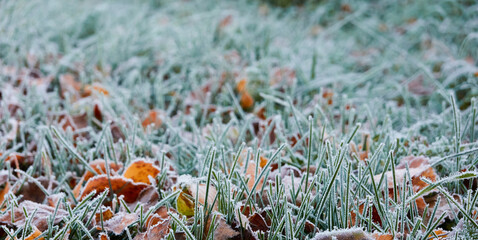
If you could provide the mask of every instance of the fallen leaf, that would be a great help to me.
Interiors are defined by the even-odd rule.
[[[246,91],[245,91],[241,93],[240,104],[243,109],[250,109],[254,104],[254,100],[250,94]]]
[[[162,123],[161,117],[160,116],[160,112],[157,110],[150,110],[147,115],[142,122],[143,129],[144,128],[145,128],[152,124],[154,128],[157,129],[161,127]]]
[[[29,235],[24,238],[24,240],[43,240],[46,238],[42,237],[38,237],[43,233],[36,228],[37,227],[33,227],[33,232]],[[9,240],[12,238],[8,237],[4,240]],[[15,237],[14,239],[16,240],[19,239]]]
[[[1,188],[0,195],[0,205],[4,203],[3,202],[7,193],[9,192],[10,188],[9,178],[9,174],[7,170],[1,170],[0,173],[0,190]]]
[[[444,240],[448,238],[448,232],[443,230],[444,229],[438,229],[433,231],[434,233],[435,235],[434,235],[432,234],[431,233],[428,237],[429,240]],[[435,236],[436,235],[439,238],[436,238]]]
[[[421,156],[416,157],[414,156],[409,156],[402,159],[399,165],[395,166],[395,177],[397,183],[402,183],[407,173],[406,165],[408,164],[413,187],[413,189],[415,192],[419,191],[429,185],[419,178],[426,178],[432,182],[435,182],[437,178],[437,175],[432,167],[430,166],[428,158]],[[390,170],[384,174],[387,176],[388,188],[392,190],[392,193],[394,187],[393,174]],[[380,180],[382,174],[377,174],[379,175],[374,176],[374,180],[377,184]]]
[[[214,239],[217,240],[227,240],[233,238],[241,233],[237,232],[239,231],[234,230],[231,226],[227,224],[223,216],[218,214],[217,216],[216,214],[216,219],[214,225],[215,225],[213,235],[214,233]],[[211,227],[211,222],[212,216],[208,219],[204,232],[204,237],[206,237],[208,233],[211,234],[210,231],[212,230]]]
[[[103,159],[97,159],[95,160],[90,162],[89,165],[98,175],[105,174],[107,173],[106,165],[106,161]],[[95,176],[95,174],[89,171],[85,171],[85,172],[80,180],[73,190],[75,197],[79,197],[81,189],[83,187],[83,183],[87,182],[89,179]],[[118,170],[122,168],[123,165],[120,163],[116,163],[112,161],[108,161],[108,167],[110,175],[110,176],[114,176]]]
[[[89,165],[98,175],[105,174],[107,173],[106,164],[106,160],[102,159],[97,159],[95,160],[90,162]],[[112,161],[108,161],[108,169],[111,176],[117,175],[116,174],[116,172],[120,170],[123,166],[121,163],[116,163]],[[83,176],[83,180],[86,181],[95,176],[92,172],[88,171],[86,171]]]
[[[48,206],[52,207],[56,207],[59,204],[63,204],[60,202],[66,195],[63,193],[59,193],[55,194],[52,194],[47,197],[47,200]]]
[[[160,172],[159,168],[153,165],[153,163],[147,161],[142,159],[140,159],[131,163],[126,169],[123,175],[125,178],[133,180],[134,182],[141,183],[151,184],[152,183],[150,179],[150,178],[155,179],[156,177]]]
[[[252,191],[252,187],[253,188],[256,181],[256,166],[255,162],[251,161],[250,161],[247,167],[246,174],[246,179],[249,179],[247,183],[247,185],[249,189],[249,191]],[[262,177],[258,182],[256,187],[254,190],[256,191],[261,190],[264,182],[264,177]],[[262,168],[260,166],[257,171],[257,175],[260,175],[260,173],[262,170]]]
[[[87,97],[91,95],[95,92],[102,94],[108,97],[109,93],[104,87],[100,85],[95,83],[96,84],[91,85],[87,85],[84,87],[84,91],[82,95],[82,97]]]
[[[42,187],[48,191],[55,188],[59,185],[58,184],[55,180],[51,179],[48,178],[44,176],[39,176],[41,177],[36,178],[36,182],[29,180],[22,185],[21,188],[16,191],[16,195],[23,195],[22,200],[25,200],[34,202],[39,203],[43,203],[43,202],[47,196],[42,190],[38,184],[41,184]]]
[[[139,216],[135,213],[131,213],[119,212],[109,220],[103,222],[103,226],[106,231],[112,232],[117,235],[119,235],[129,226],[134,223],[135,223]],[[97,226],[97,230],[101,230],[101,226]]]
[[[179,195],[177,199],[177,209],[180,214],[190,217],[194,215],[194,205],[195,207],[194,200],[196,199],[196,195],[200,204],[204,206],[206,203],[206,192],[207,188],[206,184],[187,184],[183,187],[183,191]],[[217,192],[214,186],[210,186],[209,191],[207,197],[207,203],[208,207],[213,203],[216,197]],[[217,211],[217,203],[214,203],[213,210]]]
[[[244,78],[242,79],[238,82],[236,86],[236,90],[240,93],[242,93],[246,91],[247,80]]]
[[[256,212],[248,218],[249,224],[251,227],[252,231],[256,232],[257,231],[268,232],[270,229],[270,222],[268,225],[264,217],[260,214]]]
[[[158,192],[157,187],[149,185],[149,186],[142,191],[141,192],[138,197],[137,201],[132,204],[127,205],[131,209],[135,209],[139,203],[143,206],[144,211],[148,211],[151,207],[154,207],[159,200],[160,198]]]
[[[373,233],[372,235],[373,239],[378,240],[394,240],[393,235],[389,234]]]
[[[109,219],[113,218],[114,214],[110,207],[106,207],[102,206],[99,212],[95,213],[95,220],[98,225],[101,221],[101,218],[104,221],[111,220]]]
[[[89,179],[84,188],[81,194],[80,200],[82,199],[90,193],[96,191],[95,197],[107,189],[110,189],[110,194],[114,193],[119,196],[124,196],[125,203],[132,203],[136,201],[142,190],[146,188],[148,185],[141,183],[135,183],[129,179],[123,178],[125,177],[115,176],[109,177],[105,175],[100,175]],[[111,183],[111,189],[109,188]]]
[[[109,238],[107,234],[103,232],[102,231],[99,235],[99,240],[109,240]]]
[[[44,231],[48,229],[48,217],[52,215],[55,211],[55,208],[29,201],[24,201],[17,207],[13,208],[13,223],[12,220],[12,211],[10,210],[6,211],[3,215],[0,216],[0,224],[8,225],[12,225],[18,227],[23,227],[26,222],[24,211],[25,210],[28,216],[32,216],[33,212],[36,211],[36,214],[32,217],[31,221],[32,225],[36,227],[39,231]],[[68,215],[67,212],[61,209],[58,209],[52,223],[58,224]]]
[[[276,68],[274,69],[271,77],[269,82],[271,86],[291,87],[296,81],[296,75],[295,70],[286,67],[282,67],[280,68]]]

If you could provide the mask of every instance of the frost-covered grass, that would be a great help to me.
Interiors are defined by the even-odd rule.
[[[477,235],[477,191],[474,179],[478,162],[478,106],[474,98],[478,95],[478,5],[473,1],[403,1],[387,0],[362,3],[351,1],[323,1],[309,3],[300,7],[278,8],[255,1],[163,0],[114,1],[30,0],[0,0],[0,92],[0,134],[4,135],[0,143],[0,167],[24,181],[41,176],[57,179],[58,187],[45,190],[47,194],[66,193],[62,201],[76,204],[58,227],[51,226],[44,236],[60,236],[69,231],[71,239],[97,238],[98,230],[87,221],[103,198],[75,199],[70,181],[82,176],[91,161],[101,157],[127,166],[133,159],[147,157],[174,168],[176,175],[190,175],[198,181],[218,189],[215,200],[228,225],[240,219],[239,206],[248,206],[255,211],[269,209],[270,226],[269,239],[313,239],[315,232],[307,234],[301,223],[308,221],[320,231],[358,227],[367,232],[388,233],[398,237],[406,230],[410,237],[425,239],[437,228],[448,230],[467,238]],[[395,167],[405,156],[427,156],[438,178],[421,192],[414,192],[410,172],[394,185],[395,194],[390,197],[384,172],[391,171],[395,179]],[[99,83],[110,93],[106,96],[99,94],[77,100],[71,95],[60,96],[60,76],[68,73],[83,84]],[[173,213],[172,229],[198,239],[210,237],[204,231],[204,220],[212,211],[200,208],[191,220]],[[449,205],[442,216],[435,216],[439,203],[430,216],[423,218],[417,209],[415,198],[428,194],[428,190],[440,195]],[[89,125],[77,132],[61,129],[56,121],[58,114],[76,115],[87,112]],[[254,187],[248,188],[247,167],[238,163],[243,149],[258,166],[262,155],[270,160],[262,170],[256,169]],[[17,72],[10,74],[7,68],[36,70],[40,76],[53,78],[44,91],[31,82],[32,74],[17,83]],[[21,173],[15,172],[15,166],[4,162],[11,152],[33,154],[34,162]],[[161,174],[158,181],[161,203],[176,208],[176,190],[161,185],[166,175]],[[254,99],[254,107],[244,110],[236,86],[240,79],[247,79],[247,90]],[[143,128],[141,123],[150,109],[161,110],[161,128]],[[296,177],[273,174],[271,167],[275,164],[302,169]],[[119,236],[109,236],[124,239],[133,238],[144,226],[141,218]],[[22,200],[12,193],[2,207],[2,214],[12,209]],[[12,118],[20,123],[15,139],[7,140]],[[101,106],[104,122],[92,120],[94,103]],[[114,126],[123,131],[124,139],[116,142],[110,130]],[[15,116],[9,116],[9,103],[15,103],[22,110]],[[363,202],[366,208],[351,225],[352,212],[357,213]],[[18,232],[17,237],[31,230],[26,226],[9,230]],[[73,135],[85,132],[89,136],[79,142]],[[257,113],[262,109],[267,120],[261,120]],[[360,154],[367,154],[366,161],[360,160]],[[35,142],[36,150],[27,146]],[[262,185],[261,176],[268,180]],[[42,159],[51,159],[49,165]]]

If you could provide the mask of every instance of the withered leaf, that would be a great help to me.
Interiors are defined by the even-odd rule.
[[[126,169],[123,175],[126,178],[133,180],[133,182],[150,184],[150,177],[154,179],[160,172],[159,168],[153,165],[153,163],[147,161],[142,159],[140,159],[131,163]]]
[[[119,212],[114,216],[110,219],[103,222],[103,225],[104,229],[117,235],[120,235],[126,228],[132,224],[137,221],[138,215],[135,213],[131,213]],[[101,227],[97,225],[97,228],[101,229]]]
[[[82,199],[90,193],[96,190],[96,196],[106,190],[104,189],[109,189],[114,193],[119,196],[124,196],[124,200],[128,203],[132,203],[136,201],[138,197],[142,190],[146,188],[148,185],[140,183],[135,183],[128,179],[119,176],[115,176],[109,177],[105,175],[100,175],[89,179],[82,192],[80,199]],[[111,183],[111,190],[110,188],[110,182]]]
[[[31,221],[33,226],[37,227],[41,231],[45,231],[48,227],[47,218],[55,212],[55,208],[46,205],[40,204],[30,201],[24,201],[17,207],[13,209],[13,214],[14,222],[12,222],[12,211],[7,211],[2,215],[0,217],[0,224],[8,225],[12,225],[17,227],[21,227],[25,225],[26,221],[23,210],[24,208],[29,216],[31,216],[35,210],[37,211],[32,220]],[[54,218],[54,224],[59,224],[62,220],[62,219],[68,215],[67,212],[61,209],[58,209]]]

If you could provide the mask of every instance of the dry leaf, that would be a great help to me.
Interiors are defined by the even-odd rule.
[[[33,227],[33,232],[29,235],[24,238],[24,240],[42,240],[46,239],[44,237],[40,237],[39,239],[39,236],[43,233],[40,231],[35,227]],[[8,237],[7,236],[6,240],[10,240],[12,238]],[[15,237],[14,239],[16,240],[19,239]]]
[[[47,202],[50,207],[55,207],[59,204],[63,204],[60,202],[66,195],[63,193],[58,193],[56,194],[52,194],[47,197]],[[60,207],[61,209],[61,206]]]
[[[136,201],[142,190],[146,188],[148,185],[141,183],[135,183],[129,179],[123,178],[125,177],[115,176],[109,177],[105,175],[100,175],[89,179],[82,192],[80,199],[82,199],[90,193],[96,191],[95,197],[107,189],[110,189],[110,194],[114,193],[119,196],[124,196],[125,203],[132,203]],[[109,188],[111,183],[111,189]]]
[[[87,97],[91,95],[96,92],[104,95],[107,96],[109,95],[109,93],[105,88],[100,85],[96,83],[92,85],[87,85],[84,87],[84,91],[82,95],[82,97]]]
[[[89,165],[97,174],[102,175],[100,174],[105,174],[107,173],[106,166],[106,161],[102,159],[97,159],[95,160],[90,162]],[[92,172],[88,171],[86,171],[83,175],[81,179],[78,183],[73,190],[75,197],[78,197],[83,186],[83,183],[88,181],[91,178],[95,176]],[[117,171],[122,168],[122,164],[120,163],[115,163],[111,161],[108,162],[108,167],[110,175],[112,176],[116,175]]]
[[[147,162],[146,160],[141,159],[133,162],[127,167],[123,175],[124,177],[132,180],[135,182],[142,183],[151,184],[150,178],[155,179],[158,174],[160,173],[160,169],[155,166],[151,162]]]
[[[389,234],[373,233],[375,234],[372,234],[373,239],[378,240],[394,240],[393,235]]]
[[[178,212],[184,215],[189,217],[194,215],[194,199],[196,199],[196,195],[200,204],[202,205],[206,204],[206,192],[207,188],[206,184],[186,184],[183,189],[183,190],[179,195],[177,199],[177,208]],[[217,192],[214,186],[210,186],[209,191],[207,197],[207,203],[209,207],[213,203],[216,197]],[[213,210],[217,211],[217,203],[214,203]]]
[[[0,205],[2,204],[4,200],[7,193],[8,193],[10,189],[10,185],[8,177],[9,177],[8,171],[4,170],[1,170],[0,173],[0,190],[1,188],[0,195]]]
[[[242,79],[238,82],[236,86],[236,90],[240,93],[242,93],[246,91],[246,88],[247,80],[244,78]]]
[[[437,178],[437,175],[432,167],[430,166],[428,158],[421,156],[417,157],[413,156],[409,156],[402,159],[399,165],[396,166],[395,171],[396,183],[402,183],[405,177],[407,172],[406,165],[409,165],[410,176],[412,180],[413,189],[416,192],[429,185],[419,178],[426,178],[432,182],[435,182]],[[387,176],[388,188],[392,190],[392,193],[394,187],[393,174],[390,170],[384,174]],[[377,184],[380,180],[382,174],[374,176],[374,180]]]
[[[55,208],[40,204],[29,201],[24,201],[17,207],[13,209],[13,214],[14,222],[12,222],[12,211],[7,211],[2,215],[0,217],[0,224],[12,225],[18,227],[22,227],[25,225],[26,221],[23,209],[24,209],[30,217],[36,209],[36,212],[31,221],[32,225],[36,227],[39,231],[44,231],[48,229],[47,218],[55,212]],[[53,220],[54,224],[58,224],[62,221],[63,217],[68,216],[67,212],[61,209],[58,209],[55,216]]]
[[[38,185],[39,182],[42,185],[44,189],[49,190],[56,188],[59,184],[57,182],[44,176],[39,176],[41,177],[36,178],[37,183],[34,182],[30,180],[26,182],[21,187],[16,193],[16,195],[23,195],[22,200],[26,200],[31,201],[38,203],[43,203],[46,197],[45,193],[42,190]]]
[[[103,222],[103,225],[104,229],[117,235],[119,235],[129,226],[134,223],[135,223],[139,216],[135,213],[130,213],[120,212],[108,220]],[[101,226],[97,226],[97,230],[101,230]]]
[[[254,104],[254,100],[250,94],[246,91],[245,91],[241,94],[240,103],[240,104],[243,109],[247,109],[251,108]]]
[[[434,235],[432,234],[431,233],[428,237],[429,240],[444,240],[448,238],[448,232],[443,230],[444,229],[438,229],[433,231],[434,233],[435,235]],[[436,235],[439,238],[436,238],[435,236]]]
[[[221,215],[216,215],[215,227],[214,232],[214,239],[217,240],[227,240],[239,235],[240,233],[232,228],[231,226],[227,224],[223,216]],[[205,237],[211,230],[211,223],[212,215],[208,220],[204,231]]]
[[[155,129],[161,128],[162,122],[160,115],[161,113],[157,110],[150,110],[147,115],[142,122],[142,125],[144,129],[150,125],[153,125]]]
[[[95,220],[97,224],[101,222],[101,218],[104,221],[110,220],[114,215],[114,214],[110,207],[104,207],[103,205],[99,211],[100,212],[95,213]]]
[[[99,240],[109,240],[109,238],[107,234],[103,232],[102,231],[99,235]]]
[[[253,188],[256,181],[256,166],[255,162],[251,161],[250,161],[247,168],[246,173],[246,179],[249,179],[247,183],[247,185],[249,189],[249,191],[252,191],[252,187]],[[254,190],[256,191],[261,190],[264,182],[264,177],[262,177],[259,181],[255,189]],[[257,175],[260,175],[260,173],[262,170],[262,168],[260,166],[257,171]]]

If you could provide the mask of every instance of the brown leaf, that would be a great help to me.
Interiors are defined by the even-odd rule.
[[[37,211],[31,220],[33,227],[34,225],[38,230],[43,231],[48,230],[47,218],[55,212],[55,208],[40,204],[29,201],[24,201],[17,207],[13,209],[13,214],[14,222],[12,222],[12,211],[7,211],[2,215],[0,217],[0,224],[8,225],[12,225],[18,227],[22,227],[25,225],[26,221],[23,209],[27,212],[28,216],[32,216],[32,215],[35,210]],[[61,209],[58,209],[55,216],[53,220],[54,224],[58,224],[62,221],[63,217],[68,216],[67,212]]]
[[[138,204],[142,204],[143,206],[144,211],[147,211],[157,203],[159,199],[158,189],[154,186],[149,186],[143,190],[138,197],[137,201],[129,206],[130,209],[135,209],[137,205]]]
[[[235,230],[229,225],[226,222],[223,216],[221,215],[217,215],[215,223],[214,235],[214,239],[217,240],[227,240],[233,238],[238,235],[239,235],[239,232]],[[205,231],[203,232],[206,234],[213,229],[211,229],[211,221],[212,215],[208,220]]]
[[[252,231],[257,232],[255,231],[259,231],[266,232],[270,230],[270,227],[266,222],[262,215],[256,212],[251,216],[248,218]]]
[[[89,165],[97,174],[105,174],[107,173],[106,166],[106,161],[102,159],[97,159],[95,160],[90,162]],[[78,197],[83,186],[83,183],[87,182],[89,179],[95,176],[92,172],[88,171],[86,171],[83,175],[81,179],[78,183],[73,190],[75,197]],[[116,175],[117,171],[122,168],[122,164],[120,163],[115,163],[111,161],[108,162],[108,167],[110,175],[112,176]]]
[[[136,213],[130,213],[120,212],[108,220],[103,222],[103,225],[104,229],[117,235],[120,235],[127,227],[136,222],[136,221],[138,217]],[[98,228],[101,230],[101,226],[97,226],[97,230]]]
[[[135,202],[138,198],[142,190],[146,188],[148,185],[141,183],[135,183],[128,179],[119,176],[115,176],[109,177],[105,175],[100,175],[89,179],[82,192],[80,199],[82,199],[90,193],[96,191],[95,197],[107,189],[110,189],[110,194],[114,193],[119,196],[124,196],[125,203],[131,203]],[[110,187],[110,182],[111,184],[111,190]]]
[[[56,193],[58,194],[53,194],[48,196],[47,199],[48,206],[52,207],[56,207],[59,204],[63,204],[59,201],[65,197],[65,194],[63,193]]]
[[[100,104],[96,104],[94,105],[93,114],[95,118],[96,119],[100,122],[104,121],[103,120],[103,116],[102,111],[99,105]]]
[[[429,185],[419,178],[426,178],[434,183],[437,179],[437,175],[432,167],[430,166],[428,158],[421,156],[416,157],[414,156],[409,156],[402,159],[399,165],[396,166],[395,171],[396,183],[402,183],[405,176],[407,172],[406,167],[407,163],[409,166],[410,176],[412,180],[413,189],[416,192]],[[393,172],[389,171],[385,173],[387,180],[389,189],[393,189],[394,185],[393,178]],[[374,181],[378,183],[382,175],[380,174],[375,176],[374,177]]]
[[[35,179],[37,180],[37,183],[36,183],[32,181],[28,181],[15,193],[18,195],[23,195],[23,196],[22,200],[33,201],[31,202],[41,203],[45,200],[46,196],[45,194],[38,185],[39,182],[45,189],[52,189],[56,188],[59,184],[55,181],[48,178],[44,176],[41,176]]]

